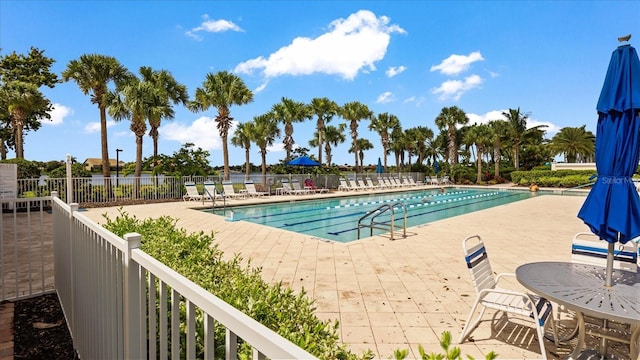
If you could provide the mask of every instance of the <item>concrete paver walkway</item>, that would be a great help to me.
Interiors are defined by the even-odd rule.
[[[281,281],[295,290],[303,289],[316,301],[318,317],[340,321],[340,339],[358,353],[370,349],[380,358],[391,358],[395,349],[409,349],[409,358],[419,358],[418,345],[422,345],[428,352],[439,352],[439,339],[443,331],[450,331],[456,342],[476,296],[463,258],[461,240],[468,235],[479,234],[484,240],[495,272],[513,272],[522,263],[547,260],[570,261],[571,238],[576,232],[589,230],[576,215],[585,198],[578,196],[537,196],[530,199],[452,218],[408,229],[408,237],[391,241],[383,235],[343,244],[315,239],[309,236],[240,221],[230,222],[221,217],[194,209],[202,204],[193,202],[179,202],[166,204],[126,206],[124,211],[139,218],[152,218],[167,215],[178,219],[177,225],[191,231],[214,231],[216,242],[229,258],[239,254],[253,266],[262,268],[262,276],[267,281],[275,283]],[[540,354],[534,330],[529,327],[504,324],[502,318],[494,318],[495,326],[491,328],[492,312],[472,335],[474,341],[460,345],[463,354],[481,358],[489,351],[494,350],[503,358],[540,358]],[[113,218],[118,214],[119,208],[87,209],[84,215],[100,223],[105,221],[103,214]],[[570,345],[562,345],[558,348],[551,342],[546,342],[549,358],[566,357],[572,349]],[[280,196],[255,200],[264,201],[301,199],[300,196]],[[231,201],[230,206],[248,203],[249,199]],[[621,345],[616,351],[626,351]]]

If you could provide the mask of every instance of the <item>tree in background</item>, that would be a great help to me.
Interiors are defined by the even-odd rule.
[[[263,182],[262,180],[263,185],[266,185],[266,160],[267,148],[273,145],[276,138],[280,136],[280,130],[277,122],[271,113],[261,115],[253,117],[253,131],[250,133],[252,141],[259,147],[261,156],[261,167]]]
[[[73,60],[68,63],[66,68],[62,73],[63,80],[66,81],[74,80],[84,95],[90,95],[90,102],[98,106],[100,114],[102,174],[105,179],[110,179],[110,162],[108,150],[107,123],[106,114],[107,104],[107,96],[109,92],[108,85],[112,82],[116,84],[116,88],[132,76],[127,69],[123,66],[113,57],[96,54],[86,54],[81,56],[78,60]]]
[[[313,98],[309,106],[312,113],[317,116],[316,131],[314,135],[316,141],[313,146],[318,146],[318,162],[322,165],[322,154],[324,139],[324,132],[326,123],[330,122],[337,113],[339,109],[337,103],[325,97],[323,98]]]
[[[154,166],[154,173],[162,173],[174,176],[205,176],[209,174],[211,170],[208,159],[211,153],[199,147],[197,149],[193,143],[184,143],[180,149],[171,156],[160,154],[159,156],[158,165]],[[155,160],[150,157],[143,160],[147,165],[151,165]]]
[[[325,153],[327,161],[327,166],[331,166],[332,162],[332,146],[339,146],[337,145],[346,142],[346,137],[344,133],[347,124],[342,123],[337,126],[326,126],[324,135],[325,141]]]
[[[394,152],[396,168],[400,171],[404,165],[404,153],[406,146],[407,148],[406,141],[406,134],[399,125],[398,127],[394,128],[391,134],[391,144],[390,149]]]
[[[485,150],[489,148],[493,144],[494,136],[493,130],[489,125],[483,124],[478,124],[470,127],[465,134],[464,142],[468,144],[472,144],[476,146],[477,170],[477,174],[476,183],[480,183],[482,180],[482,157],[485,153]]]
[[[350,133],[352,140],[352,145],[355,156],[355,171],[358,172],[358,148],[357,144],[358,134],[358,122],[365,119],[372,119],[373,113],[366,105],[356,101],[352,101],[344,104],[339,110],[339,115],[349,123]]]
[[[284,131],[285,135],[283,140],[283,144],[286,151],[286,155],[285,162],[291,160],[291,155],[295,142],[293,138],[293,134],[294,130],[293,125],[294,122],[302,122],[312,117],[311,108],[303,103],[299,102],[283,97],[280,103],[273,105],[271,112],[273,117],[278,121],[284,124]]]
[[[358,151],[357,157],[359,158],[360,166],[359,172],[363,172],[364,151],[369,150],[373,148],[373,144],[367,139],[363,138],[359,138],[356,142],[357,146],[353,146],[349,149],[349,153],[354,153],[352,152]]]
[[[507,135],[508,123],[504,120],[491,120],[488,125],[492,128],[493,132],[493,147],[494,169],[494,175],[496,178],[500,177],[500,164],[502,156],[501,153],[502,142],[507,139],[508,133]]]
[[[245,177],[248,181],[250,178],[251,165],[250,162],[250,151],[252,139],[252,134],[255,130],[252,122],[245,122],[238,125],[231,140],[232,145],[243,148],[245,151]]]
[[[456,140],[456,125],[465,125],[469,121],[464,111],[456,106],[444,107],[436,118],[435,123],[439,130],[447,132],[448,146],[448,159],[451,165],[458,163],[458,144]]]
[[[187,105],[189,100],[186,86],[179,84],[168,70],[153,70],[152,68],[142,66],[139,71],[144,82],[150,84],[154,91],[154,96],[150,97],[149,102],[150,109],[148,119],[150,128],[149,135],[153,140],[153,154],[154,160],[158,155],[158,142],[159,134],[158,130],[161,125],[162,119],[173,119],[175,114],[170,103]]]
[[[384,170],[386,173],[387,163],[387,154],[389,150],[390,141],[389,138],[389,133],[398,127],[400,127],[400,122],[397,116],[385,112],[372,117],[369,129],[376,132],[380,135],[383,149],[383,162]]]
[[[565,161],[569,163],[594,161],[593,160],[595,153],[595,135],[590,131],[586,131],[586,125],[579,127],[566,127],[561,129],[551,140],[551,147],[554,155],[564,155]]]
[[[221,137],[223,149],[224,173],[224,180],[229,180],[229,166],[228,135],[233,119],[230,115],[230,107],[233,105],[242,105],[247,104],[253,101],[253,93],[247,87],[242,79],[236,75],[226,71],[221,71],[214,74],[208,73],[201,87],[196,89],[194,100],[190,102],[188,108],[192,111],[205,111],[211,107],[217,108],[217,115],[215,119],[219,133]]]
[[[3,149],[3,159],[6,158],[6,147],[8,143],[14,145],[17,158],[24,158],[24,132],[30,130],[39,130],[42,119],[50,119],[50,112],[53,108],[51,102],[39,91],[39,87],[46,86],[52,89],[59,81],[57,75],[49,70],[55,61],[45,56],[44,52],[32,47],[28,55],[14,53],[0,57],[0,103],[4,110],[0,111],[0,119],[3,129],[11,128],[9,131],[0,131],[2,141],[0,145]],[[8,136],[12,136],[13,142],[6,141]]]

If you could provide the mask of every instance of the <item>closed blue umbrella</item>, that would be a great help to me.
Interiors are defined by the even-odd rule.
[[[439,170],[439,164],[437,160],[436,159],[434,166],[434,170],[436,175],[438,174]]]
[[[613,258],[613,244],[618,241],[623,244],[640,235],[640,201],[632,177],[638,166],[640,155],[640,141],[639,137],[640,125],[640,61],[635,49],[629,45],[622,45],[613,52],[597,106],[598,116],[595,150],[595,156],[598,178],[587,197],[578,215],[600,239],[609,242],[609,251],[607,262],[606,286],[611,286],[611,277]]]
[[[376,173],[381,174],[384,172],[384,169],[380,158],[378,158],[378,161],[376,169]]]

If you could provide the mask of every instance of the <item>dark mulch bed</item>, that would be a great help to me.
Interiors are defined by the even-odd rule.
[[[14,303],[14,359],[79,359],[75,351],[57,295],[54,293],[18,301]]]

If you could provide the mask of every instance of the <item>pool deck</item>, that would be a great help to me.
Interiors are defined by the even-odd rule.
[[[394,349],[408,349],[408,358],[419,358],[418,345],[422,345],[428,353],[440,351],[439,340],[443,331],[450,331],[455,345],[461,348],[462,354],[480,358],[490,351],[496,351],[501,359],[532,359],[541,357],[535,332],[525,320],[521,325],[506,325],[496,316],[493,330],[490,325],[494,312],[488,310],[479,326],[472,334],[473,341],[458,345],[457,341],[475,298],[473,287],[462,251],[462,238],[478,233],[485,242],[494,272],[513,272],[521,264],[538,261],[570,261],[571,241],[574,233],[589,230],[576,215],[584,200],[582,196],[538,196],[528,199],[407,229],[407,238],[401,237],[393,241],[383,235],[346,243],[323,241],[304,235],[241,221],[233,222],[195,209],[204,207],[200,201],[125,206],[124,211],[139,218],[155,218],[166,215],[179,219],[177,225],[190,231],[214,232],[215,241],[229,258],[239,254],[253,266],[261,267],[264,280],[275,283],[280,281],[295,290],[304,289],[316,302],[318,316],[323,319],[340,320],[339,335],[355,354],[370,349],[379,358],[392,358]],[[282,195],[252,199],[230,200],[230,206],[259,202],[302,200],[305,196]],[[94,208],[82,213],[100,224],[105,222],[103,213],[114,219],[120,208]],[[546,341],[547,357],[552,358],[566,358],[573,349],[570,345],[555,346],[552,341]],[[328,196],[357,194],[363,192],[342,192],[331,194],[315,194],[312,198]],[[615,346],[623,358],[630,356],[624,346]],[[596,340],[588,338],[588,346],[596,347]],[[515,281],[508,285],[521,289]]]

